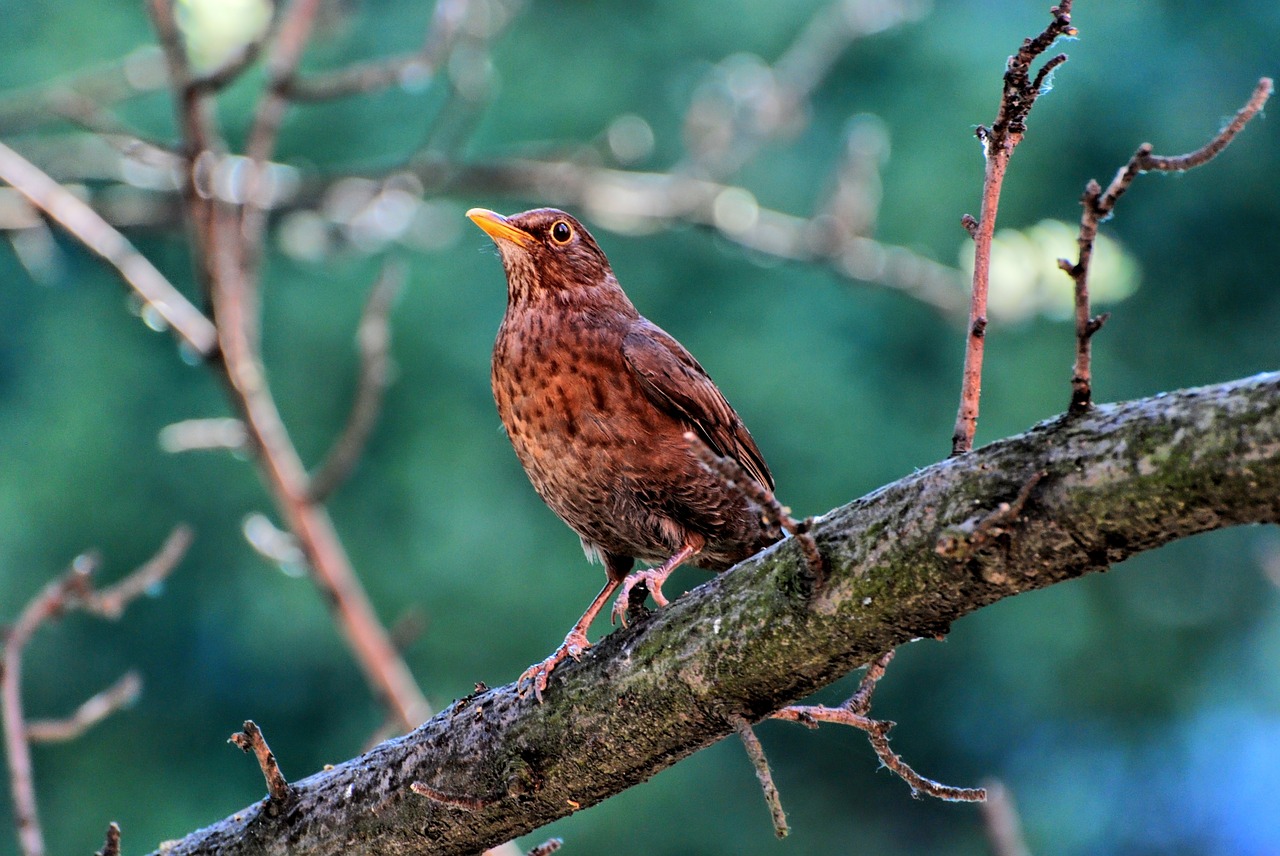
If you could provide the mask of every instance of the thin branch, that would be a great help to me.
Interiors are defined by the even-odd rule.
[[[112,714],[133,704],[141,694],[142,682],[139,673],[131,670],[109,687],[96,694],[81,704],[71,716],[63,719],[51,719],[33,720],[27,723],[27,739],[32,743],[66,742],[75,739]]]
[[[378,618],[324,507],[308,500],[308,477],[269,390],[258,350],[259,314],[256,261],[265,226],[255,185],[273,146],[285,103],[281,95],[283,82],[293,74],[314,22],[318,0],[296,0],[280,18],[267,63],[269,90],[262,98],[250,135],[248,155],[255,168],[248,171],[249,188],[242,218],[228,204],[218,201],[206,183],[221,144],[209,110],[210,94],[188,84],[192,78],[170,0],[148,0],[153,22],[170,66],[188,160],[184,200],[195,227],[195,242],[216,326],[218,344],[232,401],[240,412],[263,475],[320,589],[376,696],[405,728],[412,728],[430,716],[431,708]]]
[[[809,105],[813,95],[852,44],[858,40],[921,18],[929,5],[918,0],[870,0],[856,4],[837,0],[818,9],[776,62],[753,70],[756,84],[740,93],[725,85],[703,85],[687,107],[683,124],[686,145],[691,151],[691,159],[701,172],[720,177],[730,175],[752,160],[767,143],[781,136],[798,134],[808,122]],[[723,64],[711,72],[713,79],[726,73]],[[726,64],[743,63],[743,57],[735,54]],[[677,173],[689,171],[683,163],[671,171]]]
[[[1089,180],[1081,200],[1082,214],[1078,239],[1079,255],[1074,264],[1065,259],[1059,260],[1059,266],[1073,281],[1074,291],[1076,348],[1069,413],[1082,414],[1092,406],[1091,339],[1107,320],[1107,314],[1091,316],[1088,277],[1100,223],[1112,216],[1116,204],[1139,174],[1152,171],[1181,172],[1205,164],[1218,155],[1265,105],[1273,90],[1273,80],[1264,77],[1260,79],[1248,101],[1225,127],[1206,144],[1193,152],[1179,156],[1154,156],[1152,144],[1144,143],[1117,173],[1104,192],[1096,180]]]
[[[894,652],[892,648],[871,661],[867,666],[858,688],[846,701],[843,706],[854,714],[865,715],[869,712],[872,696],[879,681],[884,677],[888,664],[893,660]]]
[[[0,136],[6,136],[40,129],[51,122],[64,118],[61,110],[69,99],[86,99],[102,110],[110,105],[165,88],[168,82],[163,57],[153,46],[144,46],[123,57],[76,72],[62,79],[42,83],[34,87],[5,93],[0,100]]]
[[[194,306],[122,235],[93,210],[42,171],[9,147],[0,142],[0,178],[15,188],[33,205],[55,220],[83,245],[112,266],[125,282],[166,325],[197,354],[206,357],[212,355],[216,345],[216,331],[212,323]]]
[[[186,85],[188,90],[192,95],[217,93],[232,84],[257,61],[271,32],[271,27],[265,27],[262,33],[242,46],[218,67],[188,81]]]
[[[772,773],[761,743],[747,720],[738,716],[732,716],[730,720],[737,732],[744,746],[746,753],[754,768],[762,789],[765,801],[770,811],[776,837],[782,839],[788,835],[789,829],[778,791],[773,780]]]
[[[282,92],[287,98],[296,102],[318,102],[369,93],[408,81],[422,86],[433,77],[456,43],[471,6],[471,0],[442,0],[435,4],[430,25],[421,48],[413,53],[391,58],[353,64],[345,68],[305,76],[295,75],[285,81]]]
[[[986,792],[981,788],[960,788],[943,784],[920,775],[889,747],[888,733],[893,726],[892,722],[872,719],[867,714],[876,684],[882,678],[894,652],[888,651],[871,663],[856,692],[838,707],[792,705],[778,710],[770,717],[800,723],[812,728],[823,722],[841,724],[856,728],[864,732],[882,764],[901,778],[911,787],[913,795],[925,794],[942,800],[971,802],[985,800]]]
[[[252,720],[245,720],[242,731],[235,733],[227,740],[247,754],[252,753],[256,756],[268,788],[269,800],[278,804],[284,804],[290,801],[294,795],[260,729]]]
[[[3,716],[4,741],[9,769],[15,821],[20,845],[25,856],[41,856],[45,852],[43,834],[39,821],[30,748],[30,729],[25,719],[21,689],[23,653],[32,636],[45,623],[74,608],[114,618],[120,615],[104,608],[100,593],[94,591],[92,578],[99,562],[93,554],[86,554],[76,559],[68,571],[46,585],[24,608],[7,634],[0,666],[0,706]],[[153,566],[168,561],[175,539],[186,527],[177,527],[158,554],[118,585],[123,586],[133,576],[151,576]],[[113,606],[118,600],[123,606],[127,599],[112,595],[108,600]]]
[[[1043,90],[1049,73],[1066,59],[1064,54],[1051,58],[1031,80],[1030,65],[1061,37],[1077,34],[1070,20],[1071,0],[1064,0],[1050,10],[1054,20],[1036,38],[1025,40],[1018,53],[1009,58],[999,110],[992,128],[978,127],[977,136],[983,145],[986,162],[981,208],[976,227],[969,226],[972,219],[962,221],[975,241],[975,258],[960,400],[952,441],[952,456],[972,450],[977,425],[987,316],[987,296],[990,273],[990,256],[1003,180],[1010,158],[1026,132],[1026,120],[1036,100]]]
[[[965,311],[964,282],[959,271],[903,247],[835,227],[825,206],[812,216],[800,216],[763,206],[747,188],[698,178],[685,174],[604,168],[570,161],[511,159],[469,164],[450,158],[426,154],[414,160],[410,167],[428,194],[469,196],[496,194],[521,198],[535,197],[562,207],[580,209],[604,228],[624,234],[647,233],[685,223],[714,229],[725,239],[754,254],[786,261],[820,265],[846,280],[888,287],[952,317]],[[97,206],[109,220],[117,210],[129,213],[128,226],[165,227],[175,222],[174,209],[161,194],[147,190],[142,197],[152,215],[141,221],[136,215],[137,206],[120,206],[120,199],[133,200],[144,192],[127,185],[113,185],[103,189],[90,188]],[[286,201],[260,199],[278,214],[319,205],[338,179],[308,182]],[[359,173],[361,178],[384,179],[392,171]]]
[[[226,147],[217,126],[212,93],[190,84],[195,78],[174,11],[174,0],[147,0],[147,9],[165,58],[176,117],[181,134],[182,178],[182,196],[185,218],[190,229],[198,278],[207,301],[212,291],[211,258],[216,255],[215,236],[217,197],[213,185],[214,166],[219,155]]]
[[[405,265],[389,261],[384,266],[370,292],[357,332],[361,364],[355,399],[343,431],[310,480],[310,497],[313,502],[323,502],[350,476],[380,415],[383,397],[391,376],[389,353],[391,338],[389,315],[392,305],[404,285]]]
[[[258,104],[244,152],[257,166],[271,156],[279,129],[279,125],[288,102],[286,90],[296,71],[311,34],[320,5],[319,0],[293,0],[283,14],[277,31],[272,39],[267,59],[267,88]]]
[[[211,262],[214,306],[225,372],[229,381],[231,398],[241,413],[263,473],[290,532],[297,538],[312,574],[374,692],[406,729],[415,727],[430,716],[430,707],[378,617],[323,505],[311,501],[307,474],[275,404],[250,330],[257,328],[247,301],[246,276],[231,245],[239,229],[233,212],[217,209],[216,232],[222,234]]]
[[[171,574],[186,553],[194,537],[190,526],[178,525],[170,534],[157,553],[139,568],[107,588],[86,595],[86,608],[93,612],[111,620],[119,619],[128,605],[134,600],[158,586]]]
[[[267,84],[256,109],[245,146],[245,153],[250,167],[246,174],[245,197],[238,236],[240,261],[245,273],[243,287],[247,293],[244,298],[247,303],[256,304],[256,273],[266,228],[266,206],[262,191],[267,163],[275,149],[281,123],[290,102],[286,94],[287,85],[294,76],[311,34],[320,4],[319,0],[293,0],[282,14],[278,27],[271,41],[266,62]],[[251,338],[256,339],[256,328],[250,331]]]

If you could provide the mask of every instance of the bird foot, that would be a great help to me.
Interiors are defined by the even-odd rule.
[[[631,604],[631,593],[633,588],[642,583],[647,587],[656,604],[661,607],[667,606],[669,602],[662,593],[661,587],[671,570],[665,567],[647,569],[629,574],[622,582],[620,592],[615,600],[611,615],[612,622],[626,626],[626,617]]]
[[[518,693],[522,697],[526,696],[531,689],[538,703],[542,703],[542,693],[546,688],[552,672],[567,656],[577,662],[591,644],[584,633],[574,629],[566,637],[563,643],[548,657],[542,661],[531,666],[521,674],[516,683]]]

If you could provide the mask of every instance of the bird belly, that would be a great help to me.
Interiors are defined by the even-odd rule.
[[[622,362],[617,346],[590,341],[572,347],[552,348],[543,340],[538,347],[520,351],[504,346],[500,336],[493,367],[494,396],[509,439],[534,488],[547,505],[579,535],[590,558],[606,553],[657,563],[674,554],[692,532],[706,539],[706,547],[689,564],[720,571],[777,539],[777,534],[761,524],[760,509],[739,492],[727,490],[720,478],[704,469],[687,447],[683,436],[690,426],[655,406]]]

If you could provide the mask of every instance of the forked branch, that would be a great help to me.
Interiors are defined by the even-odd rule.
[[[1201,148],[1180,156],[1161,156],[1153,154],[1153,146],[1149,143],[1142,144],[1105,190],[1094,180],[1089,180],[1081,200],[1083,210],[1078,239],[1079,254],[1075,263],[1060,258],[1059,267],[1070,276],[1074,284],[1076,348],[1069,413],[1078,414],[1092,407],[1091,339],[1107,319],[1107,314],[1091,316],[1088,279],[1099,226],[1112,215],[1116,204],[1139,174],[1152,171],[1182,172],[1205,164],[1222,152],[1253,117],[1261,111],[1273,91],[1273,80],[1264,77],[1260,79],[1248,101],[1225,127]]]
[[[986,160],[981,207],[978,219],[966,214],[962,223],[974,240],[974,266],[960,402],[952,440],[952,456],[972,450],[978,419],[985,337],[988,320],[987,299],[990,274],[990,256],[1003,180],[1011,155],[1025,134],[1027,118],[1053,70],[1067,60],[1065,55],[1058,55],[1048,60],[1032,78],[1031,65],[1060,38],[1077,34],[1070,17],[1071,0],[1065,0],[1050,10],[1054,20],[1037,36],[1026,40],[1007,65],[1001,102],[995,121],[990,128],[979,126],[977,133]]]
[[[92,698],[69,720],[54,724],[38,722],[35,736],[25,718],[21,687],[22,659],[27,645],[41,625],[76,609],[118,620],[126,605],[173,571],[190,542],[190,531],[184,526],[176,527],[155,557],[108,590],[95,591],[92,578],[98,566],[98,558],[90,553],[78,557],[63,575],[46,585],[24,608],[6,635],[0,672],[0,710],[3,716],[5,752],[9,767],[11,791],[19,842],[24,856],[41,856],[45,852],[34,784],[30,742],[34,738],[69,739],[121,706],[130,694],[136,694],[136,679],[123,685]]]
[[[924,794],[948,801],[976,802],[986,800],[986,791],[982,788],[962,788],[946,785],[920,775],[890,748],[888,734],[895,723],[871,718],[869,712],[872,695],[894,653],[890,650],[872,662],[854,694],[842,704],[834,708],[820,705],[784,707],[773,714],[771,718],[793,721],[814,729],[822,722],[846,725],[863,731],[882,764],[905,781],[911,788],[913,795]]]

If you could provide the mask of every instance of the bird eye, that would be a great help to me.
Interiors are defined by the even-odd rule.
[[[552,226],[550,232],[552,239],[558,244],[565,245],[573,238],[574,231],[568,222],[564,220],[558,220]]]

